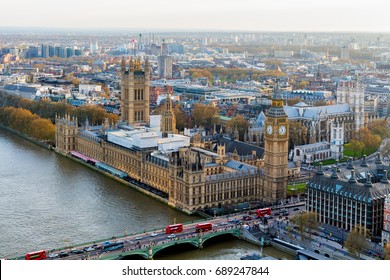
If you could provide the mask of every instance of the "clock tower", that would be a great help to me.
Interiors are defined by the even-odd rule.
[[[272,100],[271,107],[266,116],[265,124],[264,143],[264,147],[265,151],[264,156],[264,188],[263,197],[266,202],[275,202],[280,200],[286,198],[288,170],[288,141],[289,137],[288,118],[283,108],[283,100],[277,85]]]

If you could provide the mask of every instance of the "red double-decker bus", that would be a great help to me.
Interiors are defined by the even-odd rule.
[[[45,250],[40,250],[42,251],[39,251],[28,253],[25,255],[25,260],[42,260],[47,258],[47,254]]]
[[[174,225],[170,225],[166,226],[166,234],[177,233],[182,232],[183,230],[183,225],[181,224],[172,224]]]
[[[207,231],[212,230],[212,224],[210,223],[200,223],[202,224],[197,224],[196,227],[196,232],[200,232],[200,231],[204,232]]]
[[[259,218],[263,217],[267,215],[271,215],[271,208],[264,208],[262,209],[257,209],[256,211],[258,219]]]

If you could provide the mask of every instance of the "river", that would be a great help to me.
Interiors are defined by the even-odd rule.
[[[44,249],[50,249],[118,236],[148,229],[162,228],[174,221],[179,222],[191,221],[198,218],[186,215],[172,208],[95,171],[17,136],[0,128],[0,258],[5,258],[23,255],[27,252]],[[166,259],[238,259],[242,255],[259,251],[258,247],[240,240],[228,238],[224,238],[216,243],[207,245],[203,250],[188,249],[182,252],[168,252],[157,258]],[[266,248],[264,253],[280,258],[290,258],[292,257],[270,248]]]

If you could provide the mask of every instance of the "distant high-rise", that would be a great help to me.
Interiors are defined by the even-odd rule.
[[[41,47],[41,57],[44,58],[48,58],[49,56],[49,46],[47,45],[42,44]]]
[[[170,79],[172,78],[172,65],[173,61],[172,57],[168,55],[168,50],[167,46],[164,41],[161,47],[161,54],[158,58],[158,68],[159,78],[163,78]]]
[[[343,59],[349,59],[349,47],[347,46],[342,46],[341,49],[341,53],[340,58]]]

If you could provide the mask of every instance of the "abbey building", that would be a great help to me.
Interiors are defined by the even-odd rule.
[[[56,118],[56,148],[58,152],[68,155],[81,154],[92,164],[111,170],[118,170],[122,174],[126,174],[125,179],[136,184],[145,186],[162,194],[171,206],[192,214],[195,210],[219,207],[229,204],[256,201],[271,203],[285,198],[287,186],[287,162],[288,128],[287,116],[284,112],[280,94],[276,93],[272,102],[272,107],[265,119],[267,132],[264,138],[265,149],[219,135],[213,136],[215,141],[200,145],[197,140],[177,133],[176,122],[169,95],[162,116],[149,115],[149,63],[131,59],[128,63],[123,59],[121,70],[122,83],[121,102],[122,121],[114,125],[107,122],[98,127],[80,126],[75,118],[68,116]]]

